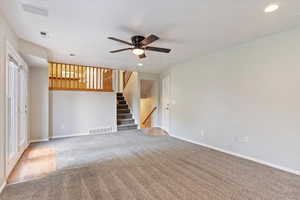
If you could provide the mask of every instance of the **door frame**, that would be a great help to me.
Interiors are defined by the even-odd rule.
[[[27,134],[25,138],[24,144],[20,145],[18,141],[17,142],[17,154],[13,160],[9,160],[9,156],[8,135],[8,121],[9,123],[8,114],[9,116],[8,109],[8,101],[9,82],[8,78],[9,74],[9,58],[10,56],[14,58],[18,63],[18,64],[22,66],[24,70],[28,73],[28,67],[27,65],[19,54],[11,44],[7,41],[6,44],[6,55],[5,60],[6,58],[5,67],[5,99],[4,103],[5,107],[5,126],[4,128],[5,132],[5,136],[4,141],[5,141],[4,145],[5,151],[5,159],[4,157],[5,163],[5,167],[4,172],[7,178],[20,158],[23,153],[28,146],[29,145],[28,138],[28,125],[29,127],[28,118],[27,116],[27,123],[26,121],[27,127]],[[19,137],[17,133],[17,140],[18,140]],[[28,98],[27,101],[28,103]]]

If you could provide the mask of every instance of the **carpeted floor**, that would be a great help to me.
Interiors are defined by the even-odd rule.
[[[229,199],[236,200],[293,200],[300,199],[300,177],[232,156],[196,145],[178,140],[168,136],[152,136],[136,131],[130,131],[116,134],[78,137],[57,140],[34,145],[50,145],[57,149],[57,171],[43,178],[27,182],[7,186],[0,196],[0,200],[99,200],[103,199],[108,200],[149,200],[174,200],[178,199],[195,200],[225,200]]]

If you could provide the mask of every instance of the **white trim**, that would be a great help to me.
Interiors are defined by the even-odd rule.
[[[49,141],[49,138],[44,138],[46,139],[38,139],[30,140],[30,144],[33,143],[42,142]]]
[[[277,169],[287,172],[297,175],[300,175],[300,171],[295,170],[288,168],[273,164],[262,160],[258,159],[243,155],[236,153],[230,151],[224,150],[220,148],[209,145],[199,142],[197,142],[187,139],[177,136],[173,135],[169,135],[172,137],[188,142],[195,144],[212,149],[218,151],[228,154],[232,155],[233,156],[242,158],[248,160],[264,165]]]
[[[6,181],[1,185],[0,190],[0,194],[1,194],[7,183],[6,182]]]
[[[119,131],[111,131],[113,132],[101,133],[92,134],[88,133],[81,133],[69,135],[57,136],[52,136],[48,139],[54,139],[67,138],[72,137],[85,136],[100,135],[106,135],[114,133],[116,133]]]
[[[94,135],[96,134],[83,133],[79,133],[77,134],[68,135],[56,136],[51,136],[50,139],[54,139],[65,138],[71,137],[82,136],[90,135]]]

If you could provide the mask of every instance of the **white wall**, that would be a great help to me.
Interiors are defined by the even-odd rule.
[[[51,137],[60,137],[74,135],[78,135],[87,134],[89,129],[100,128],[107,128],[111,127],[116,132],[116,94],[112,92],[95,92],[61,91],[50,91],[50,125],[53,129],[51,131]]]
[[[177,65],[170,70],[171,80],[172,105],[171,110],[171,134],[180,137],[219,148],[239,154],[261,160],[279,166],[300,171],[300,95],[299,91],[300,83],[300,28],[295,30],[274,35],[251,42],[207,56],[201,57],[186,63]],[[201,137],[201,130],[205,132]]]
[[[140,83],[139,76],[138,72],[133,72],[123,92],[124,95],[128,105],[130,109],[136,124],[138,124],[138,127],[140,127]]]
[[[30,125],[30,140],[33,141],[41,140],[45,140],[49,138],[49,100],[48,77],[48,68],[31,67],[29,73],[29,93],[30,97],[29,106],[30,113],[29,117]]]
[[[6,151],[5,140],[5,112],[3,112],[5,109],[5,92],[6,84],[5,79],[6,69],[5,71],[6,65],[6,41],[9,41],[13,47],[17,50],[18,50],[18,39],[15,33],[13,32],[5,18],[3,16],[1,12],[0,13],[0,111],[1,109],[0,116],[0,193],[2,188],[1,188],[5,181],[5,157]]]

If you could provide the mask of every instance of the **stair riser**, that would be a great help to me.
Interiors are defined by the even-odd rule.
[[[120,100],[125,100],[124,97],[117,97],[117,100],[122,101]]]
[[[132,114],[125,114],[121,115],[117,115],[117,119],[131,119],[132,118]]]
[[[131,120],[119,120],[117,121],[117,125],[121,125],[130,124],[134,124],[134,119],[129,119]]]
[[[117,109],[128,109],[128,105],[126,104],[119,104],[121,105],[117,105]]]
[[[119,132],[120,131],[131,130],[133,130],[137,129],[137,125],[132,125],[134,126],[119,127],[117,128]]]
[[[128,109],[119,109],[118,108],[117,113],[130,113],[130,110]]]
[[[124,105],[125,104],[126,106],[126,101],[122,100],[123,101],[118,101],[118,104],[121,105],[121,104]]]

